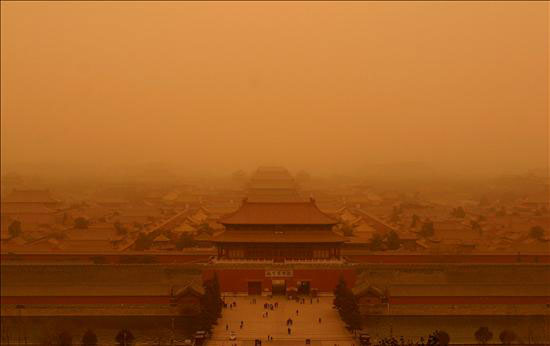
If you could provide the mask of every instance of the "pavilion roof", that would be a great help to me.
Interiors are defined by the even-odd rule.
[[[164,235],[165,234],[161,234],[159,235],[153,239],[153,242],[168,242],[171,240]]]
[[[367,296],[381,297],[385,296],[383,290],[378,287],[372,285],[367,282],[364,282],[352,288],[352,291],[354,295],[358,297],[363,296]]]
[[[271,166],[262,166],[257,169],[252,175],[251,180],[258,179],[266,179],[287,180],[292,180],[293,178],[289,171],[285,167]]]
[[[244,202],[238,210],[225,216],[220,218],[219,223],[226,225],[322,225],[336,225],[338,221],[319,210],[313,200],[306,202],[268,202],[264,203],[252,202],[248,202],[245,198]]]
[[[291,178],[287,179],[264,179],[252,178],[249,183],[249,189],[289,189],[296,190],[296,185],[295,181]]]
[[[205,292],[204,288],[202,284],[202,279],[197,279],[199,280],[191,280],[185,284],[183,285],[179,285],[173,286],[174,295],[177,296],[184,296],[190,294],[198,296],[202,296]]]
[[[215,243],[343,243],[347,239],[331,231],[270,231],[260,230],[258,231],[225,231],[212,237],[211,241]]]
[[[260,203],[279,203],[302,202],[307,201],[307,199],[300,196],[296,191],[288,190],[255,190],[249,192],[247,197],[249,202]]]

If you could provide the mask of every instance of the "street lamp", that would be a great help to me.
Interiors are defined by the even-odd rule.
[[[25,306],[21,304],[17,304],[16,307],[16,308],[18,312],[18,319],[21,326],[23,330],[23,334],[24,340],[25,345],[27,345],[26,329],[25,330],[24,324],[22,320],[22,309],[26,308],[25,307]],[[21,333],[19,331],[18,336],[18,344],[22,344],[20,342]]]

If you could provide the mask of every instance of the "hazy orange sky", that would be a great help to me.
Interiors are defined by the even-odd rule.
[[[194,171],[248,169],[264,164],[278,164],[297,169],[353,171],[369,164],[408,161],[418,161],[449,170],[472,172],[514,172],[548,165],[548,2],[257,2],[1,2],[1,152],[4,171],[32,163],[87,170],[159,161]]]

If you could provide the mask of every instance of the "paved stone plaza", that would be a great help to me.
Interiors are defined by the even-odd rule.
[[[305,304],[288,300],[283,296],[270,298],[264,297],[256,297],[256,304],[252,304],[252,297],[225,297],[226,303],[236,302],[236,307],[224,309],[222,317],[214,328],[212,338],[208,344],[210,346],[230,346],[236,343],[239,346],[248,346],[254,344],[253,339],[261,339],[263,345],[283,346],[305,345],[305,338],[310,338],[313,346],[348,346],[357,345],[339,317],[337,311],[332,308],[332,297],[321,297],[318,302],[314,298],[312,304],[310,298],[305,298]],[[278,308],[264,310],[264,303],[274,304],[278,302]],[[290,318],[294,321],[289,336],[286,322]],[[231,330],[237,334],[237,341],[228,341]],[[273,337],[274,341],[267,342],[268,335]],[[243,329],[239,328],[243,320]],[[267,311],[267,317],[262,316]]]

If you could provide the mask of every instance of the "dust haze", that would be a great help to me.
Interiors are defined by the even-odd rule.
[[[548,2],[425,3],[421,2],[274,3],[118,2],[1,2],[1,148],[3,172],[25,171],[66,175],[101,175],[132,171],[138,167],[163,167],[188,174],[218,174],[265,165],[283,165],[292,170],[306,169],[325,174],[370,172],[375,167],[416,167],[447,175],[472,175],[514,173],[548,166]]]

